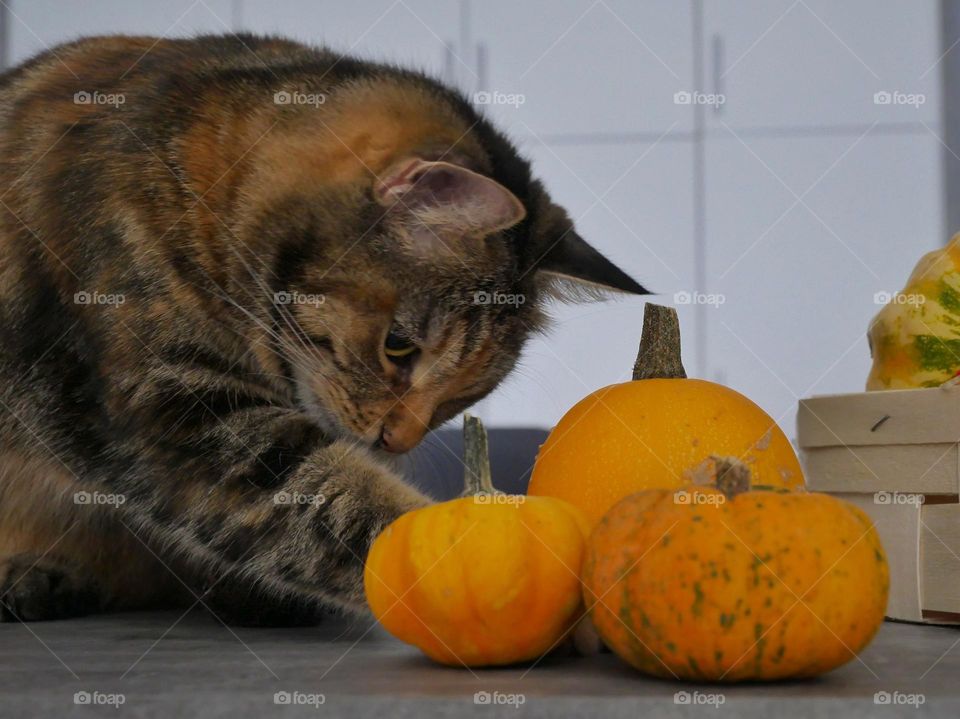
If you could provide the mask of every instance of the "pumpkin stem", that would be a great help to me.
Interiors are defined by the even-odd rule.
[[[751,487],[751,472],[748,466],[735,457],[724,457],[711,455],[710,459],[714,466],[716,486],[729,500],[738,494],[750,491]]]
[[[633,370],[633,380],[661,378],[666,379],[683,378],[687,376],[681,360],[681,337],[678,317],[676,309],[646,302],[639,351]]]
[[[487,433],[480,419],[465,412],[463,429],[464,443],[464,489],[463,496],[472,496],[480,494],[493,494],[497,492],[492,483],[489,459]]]

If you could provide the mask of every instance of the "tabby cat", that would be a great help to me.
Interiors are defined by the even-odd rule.
[[[367,62],[278,38],[244,35],[170,39],[115,36],[84,39],[51,49],[1,76],[0,81],[0,608],[3,620],[48,620],[96,611],[198,603],[240,624],[313,622],[320,607],[362,609],[362,561],[373,537],[396,516],[430,501],[399,478],[385,458],[411,449],[431,430],[489,393],[512,368],[525,341],[543,322],[542,299],[560,281],[641,294],[645,290],[581,239],[511,144],[458,93],[419,73]],[[523,295],[525,302],[484,302],[493,293]]]

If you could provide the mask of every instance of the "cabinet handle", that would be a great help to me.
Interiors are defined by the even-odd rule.
[[[452,87],[456,84],[456,80],[454,62],[454,52],[449,41],[443,44],[444,49],[443,56],[443,79],[445,84]]]
[[[485,42],[478,42],[476,45],[476,88],[478,92],[483,92],[488,90],[488,49]]]
[[[724,58],[724,44],[723,37],[717,33],[712,34],[712,54],[713,88],[712,93],[717,99],[724,94],[724,80],[723,76]],[[718,101],[713,104],[713,111],[716,116],[722,114],[724,102]]]

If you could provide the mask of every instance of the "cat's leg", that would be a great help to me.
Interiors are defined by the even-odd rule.
[[[30,558],[44,558],[38,569],[56,570],[45,585],[38,574],[28,585],[11,578],[7,589],[30,591],[31,605],[52,608],[46,618],[56,618],[64,601],[56,596],[40,597],[41,589],[56,595],[60,573],[70,580],[65,587],[83,588],[75,607],[111,611],[201,604],[226,623],[243,625],[302,626],[317,623],[321,608],[332,605],[362,607],[361,568],[370,541],[386,524],[402,512],[429,502],[361,449],[340,441],[327,447],[313,425],[293,412],[263,409],[273,419],[258,426],[256,417],[228,416],[211,421],[206,430],[228,441],[198,465],[183,454],[169,466],[169,446],[160,453],[142,452],[139,465],[108,484],[85,484],[58,463],[24,459],[16,455],[0,455],[0,562],[21,575]],[[121,506],[76,500],[78,493],[90,498],[96,491],[124,498]],[[96,604],[85,601],[91,587],[99,589]],[[190,438],[202,440],[205,432],[195,426]],[[2,617],[15,620],[16,605]],[[45,618],[42,613],[30,612],[31,620]],[[150,435],[145,444],[157,446],[156,437]]]
[[[29,461],[16,454],[6,453],[0,457],[0,621],[34,621],[79,616],[98,611],[106,603],[106,597],[89,566],[70,558],[76,551],[76,528],[80,514],[66,497],[73,486],[63,471],[42,462]]]
[[[173,376],[156,371],[157,382],[128,395],[124,411],[126,446],[117,446],[117,453],[137,459],[102,481],[126,497],[125,511],[147,534],[219,575],[228,572],[257,597],[286,597],[291,594],[311,603],[322,602],[356,610],[363,608],[362,566],[371,542],[385,526],[406,511],[429,503],[428,499],[400,479],[366,448],[345,440],[330,442],[312,420],[296,410],[274,407],[239,382],[212,379],[196,372],[166,368]]]
[[[81,488],[66,468],[57,462],[25,457],[18,452],[0,453],[0,621],[33,621],[78,616],[99,611],[181,605],[186,599],[183,585],[154,555],[143,540],[134,534],[123,521],[121,509],[114,504],[100,504],[94,494]]]

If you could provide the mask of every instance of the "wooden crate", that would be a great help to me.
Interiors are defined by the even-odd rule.
[[[891,571],[891,594],[887,612],[889,618],[917,622],[960,623],[960,386],[940,388],[886,391],[816,397],[800,401],[798,416],[798,445],[810,490],[834,493],[862,508],[875,522],[888,555]]]

